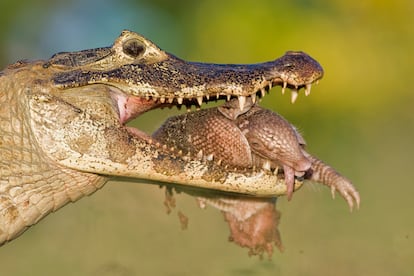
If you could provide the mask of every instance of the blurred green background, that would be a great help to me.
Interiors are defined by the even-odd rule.
[[[263,0],[247,1],[188,1],[148,0],[125,1],[113,0],[19,1],[1,0],[0,5],[0,67],[21,59],[46,59],[56,52],[78,50],[110,45],[124,28],[141,33],[165,50],[187,60],[221,63],[254,63],[273,59],[284,54],[285,50],[303,50],[319,61],[325,69],[325,76],[309,97],[300,96],[296,104],[291,105],[288,95],[282,96],[277,86],[263,99],[262,106],[276,110],[297,126],[305,136],[310,151],[336,168],[353,181],[362,195],[361,210],[350,213],[343,199],[331,200],[329,189],[312,183],[295,194],[291,203],[281,198],[277,206],[283,215],[280,227],[285,253],[275,252],[271,260],[248,257],[247,251],[227,241],[229,230],[220,213],[211,208],[200,210],[190,196],[178,195],[178,208],[189,217],[189,229],[182,231],[175,211],[168,216],[163,205],[164,192],[155,186],[112,181],[92,196],[70,205],[49,216],[16,240],[0,248],[0,275],[414,275],[414,211],[413,202],[414,184],[410,172],[413,164],[414,118],[413,74],[414,70],[414,4],[413,0],[364,0],[358,1],[302,0],[280,1]],[[148,131],[154,130],[172,111],[153,112],[140,121]]]

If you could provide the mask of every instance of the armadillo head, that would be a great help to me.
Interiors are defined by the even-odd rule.
[[[288,166],[292,168],[296,171],[303,172],[309,170],[311,163],[304,155],[302,151],[303,139],[299,139],[300,135],[297,133],[296,129],[281,116],[270,111],[256,107],[254,107],[249,111],[238,118],[238,125],[246,137],[249,142],[252,152],[263,158],[275,161],[282,166]]]

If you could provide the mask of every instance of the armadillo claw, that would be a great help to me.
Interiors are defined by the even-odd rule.
[[[350,208],[351,213],[354,207],[354,201],[356,204],[357,209],[359,209],[360,203],[360,197],[359,193],[352,184],[352,183],[344,179],[341,181],[339,181],[332,185],[331,188],[332,197],[335,198],[335,191],[338,191],[341,196],[346,200]]]

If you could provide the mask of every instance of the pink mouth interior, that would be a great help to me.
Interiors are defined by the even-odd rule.
[[[144,113],[150,110],[159,106],[160,104],[151,99],[148,100],[144,98],[133,96],[128,96],[124,94],[120,93],[112,93],[112,97],[117,104],[119,114],[120,124],[124,124]]]

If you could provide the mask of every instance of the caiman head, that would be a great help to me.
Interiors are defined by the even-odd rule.
[[[322,77],[323,71],[319,63],[303,52],[288,52],[283,56],[273,61],[254,64],[212,64],[185,61],[163,51],[150,41],[135,33],[124,30],[111,47],[55,54],[49,60],[30,63],[21,62],[10,66],[4,71],[2,81],[14,89],[19,88],[23,97],[19,98],[25,110],[29,126],[28,132],[32,134],[42,157],[48,157],[46,163],[52,163],[70,169],[102,175],[118,175],[172,182],[235,192],[266,195],[273,195],[283,193],[280,189],[275,192],[271,178],[264,189],[262,175],[253,177],[247,173],[236,173],[228,171],[219,164],[208,164],[179,156],[179,152],[164,147],[155,141],[148,135],[137,129],[125,126],[126,122],[151,109],[171,105],[200,105],[206,101],[237,97],[240,110],[245,108],[247,96],[253,103],[275,85],[292,89],[292,101],[296,100],[299,88],[305,88],[305,93],[309,94],[311,85]]]
[[[108,176],[122,176],[167,182],[261,196],[274,196],[286,193],[286,186],[283,179],[263,171],[233,171],[215,162],[181,155],[179,151],[166,147],[138,129],[125,126],[126,122],[151,109],[171,105],[200,105],[206,101],[238,97],[239,108],[243,111],[248,96],[254,102],[273,86],[278,85],[292,89],[292,101],[296,100],[299,89],[305,88],[305,93],[309,95],[311,84],[322,78],[323,70],[315,60],[303,52],[289,52],[274,61],[245,65],[187,62],[161,50],[151,42],[138,34],[128,31],[124,31],[111,47],[56,54],[47,61],[19,62],[9,66],[0,73],[0,186],[0,243],[11,239],[44,216],[69,202],[91,193],[103,185]]]
[[[275,191],[273,183],[264,189],[261,177],[253,177],[247,173],[230,172],[216,164],[207,164],[187,158],[181,158],[178,153],[165,148],[140,130],[125,126],[126,122],[151,109],[171,105],[200,105],[206,101],[238,97],[239,109],[244,109],[247,97],[253,103],[275,85],[292,89],[292,102],[296,99],[299,88],[305,88],[305,93],[309,94],[311,85],[322,77],[323,71],[320,65],[304,52],[288,52],[283,56],[273,61],[255,64],[215,64],[192,62],[187,62],[163,51],[150,41],[135,33],[124,30],[111,47],[71,52],[58,53],[45,62],[24,63],[8,67],[15,70],[15,82],[24,79],[31,129],[42,151],[57,164],[66,168],[103,175],[118,175],[172,182],[242,193],[272,195],[284,193],[280,190]]]
[[[212,99],[228,98],[238,96],[241,110],[245,101],[245,97],[251,97],[254,103],[257,95],[264,96],[266,91],[277,85],[282,85],[283,91],[287,87],[291,88],[292,94],[292,103],[296,100],[299,88],[305,87],[305,94],[309,95],[312,83],[323,77],[323,69],[317,62],[305,53],[290,51],[280,58],[273,61],[263,63],[243,65],[227,64],[214,64],[191,62],[187,62],[159,49],[155,44],[136,33],[124,30],[112,47],[95,49],[68,53],[59,53],[52,57],[44,66],[55,68],[63,72],[53,74],[53,84],[62,89],[68,89],[76,87],[97,84],[104,84],[112,87],[121,115],[121,121],[125,121],[147,110],[164,104],[185,105],[195,104],[200,105],[205,101]],[[126,104],[126,111],[123,105],[130,97],[134,98],[131,105]]]

